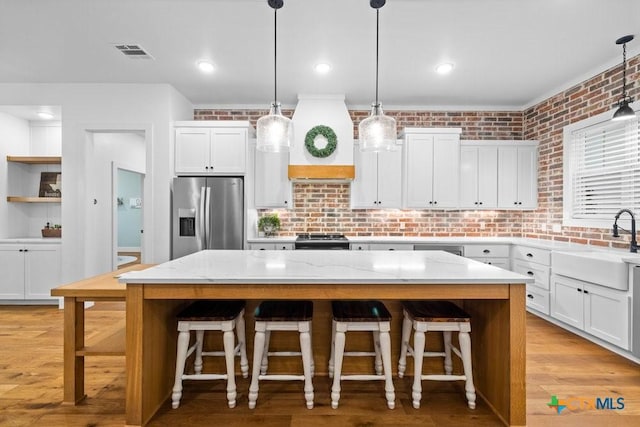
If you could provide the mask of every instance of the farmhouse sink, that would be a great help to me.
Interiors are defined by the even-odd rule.
[[[628,253],[620,254],[616,253],[595,251],[573,252],[554,251],[552,254],[552,269],[553,273],[604,286],[620,290],[628,290],[628,264],[622,260],[624,257],[628,257]]]

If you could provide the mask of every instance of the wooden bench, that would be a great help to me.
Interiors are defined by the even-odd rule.
[[[51,290],[51,296],[64,297],[64,391],[63,404],[75,405],[85,398],[84,387],[84,357],[89,356],[125,356],[125,327],[121,328],[114,332],[103,335],[98,334],[99,339],[85,346],[85,313],[84,302],[89,301],[126,301],[126,285],[118,282],[117,276],[125,272],[146,269],[152,265],[136,264],[131,266],[55,288]]]

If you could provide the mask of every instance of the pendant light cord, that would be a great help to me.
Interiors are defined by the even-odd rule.
[[[277,103],[277,8],[274,8],[274,104]]]
[[[375,103],[376,107],[379,104],[378,99],[378,76],[379,70],[378,72],[379,64],[379,9],[380,8],[376,9],[376,80],[375,99]]]
[[[623,99],[627,99],[626,82],[626,43],[624,43],[623,46],[623,88],[622,95]]]

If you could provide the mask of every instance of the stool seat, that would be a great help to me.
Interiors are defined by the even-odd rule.
[[[403,301],[402,304],[404,309],[406,310],[413,320],[424,322],[470,322],[470,316],[462,309],[450,301],[436,301],[427,300],[423,301]]]
[[[313,312],[313,303],[310,301],[263,301],[256,309],[254,313],[255,320],[260,321],[307,321],[312,320]]]
[[[252,376],[248,396],[248,405],[250,409],[256,408],[260,380],[299,380],[304,381],[304,394],[307,408],[312,410],[314,403],[314,391],[312,381],[314,367],[311,338],[311,332],[313,312],[313,302],[304,300],[281,300],[277,301],[262,301],[254,312],[255,322],[254,351]],[[267,374],[268,366],[268,360],[269,356],[302,356],[303,374]],[[269,351],[270,336],[272,331],[295,331],[299,332],[300,351]]]
[[[390,323],[391,315],[383,303],[375,300],[351,301],[339,301],[332,301],[332,330],[331,353],[329,363],[329,377],[333,379],[331,394],[331,402],[332,408],[337,409],[339,404],[342,380],[357,380],[361,381],[378,380],[385,381],[385,395],[389,409],[393,409],[395,405],[395,392],[392,380],[391,365]],[[352,374],[346,375],[341,372],[344,356],[375,356],[374,366],[376,374]],[[374,347],[374,352],[350,351],[345,351],[346,331],[365,331],[372,332]]]
[[[191,304],[177,315],[178,332],[175,379],[172,391],[172,407],[175,409],[179,407],[183,389],[182,380],[215,380],[222,379],[227,380],[227,395],[229,408],[235,407],[237,394],[235,379],[235,356],[240,356],[240,366],[243,377],[248,377],[249,366],[246,351],[246,346],[244,316],[245,302],[240,300],[200,300]],[[203,373],[203,356],[221,356],[225,358],[226,373]],[[223,351],[203,351],[205,331],[221,331],[223,335]],[[187,358],[195,352],[194,374],[185,374],[185,366]],[[190,346],[191,332],[195,332],[196,339],[194,344]],[[237,346],[235,342],[234,329],[237,335]]]
[[[240,312],[245,308],[245,301],[237,300],[202,300],[193,303],[186,308],[177,315],[178,321],[222,321],[231,320],[237,317]]]
[[[476,395],[472,375],[472,367],[470,333],[471,329],[470,316],[462,309],[450,301],[440,301],[427,300],[423,301],[402,301],[403,315],[402,338],[398,368],[398,377],[403,378],[406,368],[406,355],[414,356],[414,376],[412,390],[412,399],[414,408],[419,408],[422,395],[422,380],[443,381],[465,381],[465,390],[469,408],[476,409]],[[444,357],[444,374],[423,374],[422,369],[424,357]],[[425,351],[425,334],[429,332],[442,332],[443,336],[444,351]],[[461,359],[464,373],[460,375],[453,375],[452,352]],[[452,345],[452,332],[457,332],[459,348]],[[409,346],[412,329],[414,331],[413,340],[413,347]]]
[[[359,322],[378,321],[391,321],[391,315],[384,304],[379,301],[332,301],[332,308],[333,318],[337,321]]]

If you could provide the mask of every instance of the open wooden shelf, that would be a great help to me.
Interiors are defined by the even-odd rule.
[[[61,156],[11,156],[7,155],[7,162],[14,162],[28,164],[61,164],[62,159]]]
[[[11,202],[34,203],[60,203],[62,199],[54,197],[35,197],[13,196],[7,196],[7,202]]]
[[[80,356],[125,356],[125,351],[126,331],[124,327],[122,327],[117,330],[110,333],[109,335],[102,337],[97,342],[88,344],[83,348],[77,351],[76,354]]]

